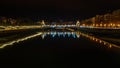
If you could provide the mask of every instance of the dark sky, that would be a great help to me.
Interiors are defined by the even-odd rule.
[[[83,19],[84,18],[88,18],[96,15],[97,14],[103,14],[107,12],[110,12],[117,9],[120,9],[120,0],[0,0],[0,15],[7,16],[23,16],[36,17],[51,18],[49,17],[53,18],[57,18],[55,17],[62,18],[75,18],[75,17],[79,19],[79,18]]]

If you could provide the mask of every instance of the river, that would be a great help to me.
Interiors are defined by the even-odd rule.
[[[25,66],[30,66],[44,68],[67,68],[71,67],[75,68],[84,66],[85,68],[88,65],[95,67],[104,67],[104,65],[109,66],[115,65],[119,65],[120,63],[120,49],[116,47],[109,44],[110,45],[108,45],[102,41],[99,43],[93,40],[96,40],[100,42],[100,40],[90,36],[87,36],[79,31],[73,31],[75,32],[69,31],[64,31],[60,30],[56,31],[43,31],[35,32],[37,33],[24,38],[16,40],[11,44],[6,44],[6,46],[0,49],[0,65],[8,66],[9,64],[10,68],[12,66],[18,67]]]

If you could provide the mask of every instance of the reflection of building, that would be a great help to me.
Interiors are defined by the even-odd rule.
[[[80,36],[80,32],[79,31],[77,32],[76,33],[77,38],[81,37]]]

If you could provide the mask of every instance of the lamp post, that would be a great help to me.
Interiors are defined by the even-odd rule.
[[[80,22],[78,20],[76,23],[76,27],[78,30],[80,26]]]

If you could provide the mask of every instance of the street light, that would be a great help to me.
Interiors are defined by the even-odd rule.
[[[100,24],[101,27],[104,25]]]
[[[106,27],[106,24],[104,24],[104,27]]]

